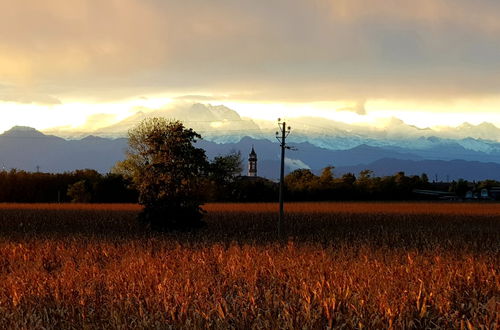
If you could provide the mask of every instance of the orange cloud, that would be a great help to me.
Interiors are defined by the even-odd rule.
[[[104,1],[90,0],[48,0],[41,2],[19,0],[13,3],[0,3],[0,31],[8,31],[0,40],[0,73],[4,80],[8,79],[19,84],[33,84],[42,81],[56,81],[60,79],[79,79],[83,76],[94,76],[99,74],[128,72],[148,66],[153,66],[162,60],[166,51],[158,40],[159,23],[162,19],[152,8],[137,0]]]
[[[209,95],[242,96],[251,100],[320,101],[342,99],[398,98],[436,98],[498,93],[500,82],[499,32],[500,22],[497,17],[500,7],[498,1],[434,0],[405,1],[397,0],[304,0],[248,1],[92,0],[0,1],[0,83],[20,87],[33,93],[53,95],[61,99],[97,96],[108,99],[145,94],[163,93],[180,94],[195,91]]]

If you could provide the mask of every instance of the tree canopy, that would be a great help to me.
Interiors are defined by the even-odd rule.
[[[181,122],[162,118],[147,118],[136,127],[129,131],[129,146],[126,159],[115,166],[115,171],[130,177],[139,194],[139,202],[145,207],[140,217],[155,229],[161,230],[176,229],[187,229],[200,226],[202,215],[201,205],[203,199],[199,187],[203,180],[209,164],[203,149],[195,147],[194,143],[202,137],[193,130],[184,126]]]

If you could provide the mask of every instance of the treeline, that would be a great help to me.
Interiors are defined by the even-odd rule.
[[[133,186],[131,181],[126,179],[123,175],[114,173],[103,174],[91,169],[85,169],[62,173],[28,172],[14,169],[9,171],[0,171],[0,203],[66,203],[70,202],[81,203],[138,203],[138,192]],[[199,191],[206,201],[214,202],[221,201],[239,201],[243,202],[274,201],[277,197],[278,187],[276,183],[266,179],[241,177],[228,171],[222,163],[228,157],[220,157],[212,165],[209,176],[204,179],[199,187]]]
[[[352,173],[348,173],[336,178],[334,175],[334,167],[325,167],[319,176],[314,174],[309,170],[305,169],[296,170],[286,176],[285,181],[289,199],[298,200],[406,200],[415,199],[414,189],[431,189],[432,187],[426,174],[419,176],[406,176],[404,172],[400,172],[392,176],[380,177],[374,176],[372,171],[368,170],[361,171],[357,176]]]
[[[448,196],[454,196],[459,199],[465,198],[467,192],[479,193],[483,189],[490,189],[494,187],[500,187],[500,182],[489,180],[477,182],[471,182],[462,179],[450,182],[430,182],[427,174],[407,176],[404,172],[399,172],[391,176],[380,177],[374,176],[372,170],[363,170],[357,175],[350,172],[339,177],[334,177],[334,167],[323,168],[321,175],[316,175],[306,168],[293,171],[285,177],[285,184],[288,200],[302,201],[335,200],[403,200],[436,199],[444,195],[430,194],[426,195],[415,192],[425,190],[430,192],[449,193]]]
[[[131,188],[129,182],[120,175],[114,174],[101,174],[95,170],[87,169],[64,173],[49,173],[29,172],[12,169],[14,170],[0,172],[0,202],[37,203],[75,202],[94,203],[133,203],[137,202],[137,192]]]
[[[500,187],[500,182],[489,180],[478,182],[470,182],[463,180],[448,182],[430,182],[426,174],[407,176],[403,171],[391,176],[381,177],[374,176],[372,171],[365,170],[356,175],[351,173],[336,177],[333,167],[326,167],[319,176],[306,169],[295,170],[285,177],[285,188],[286,200],[293,201],[373,200],[410,200],[432,198],[436,197],[415,194],[414,190],[438,190],[452,193],[462,199],[468,191],[479,192],[482,188]],[[49,173],[27,172],[18,170],[0,171],[0,202],[39,203],[75,202],[90,203],[137,203],[138,193],[124,176],[113,173],[103,174],[91,169],[62,173]],[[238,175],[235,155],[217,158],[211,165],[210,173],[198,188],[206,201],[215,202],[273,202],[277,200],[279,186],[276,182],[262,178],[251,178]]]

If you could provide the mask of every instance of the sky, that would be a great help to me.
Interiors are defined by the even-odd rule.
[[[77,127],[91,120],[97,126],[105,126],[130,115],[139,107],[155,109],[177,101],[225,104],[245,117],[273,120],[279,117],[317,116],[353,123],[376,123],[385,118],[396,117],[420,127],[488,122],[500,126],[500,4],[498,0],[276,0],[185,0],[181,1],[163,0],[0,0],[0,132],[14,125],[26,125],[41,129],[59,126]]]

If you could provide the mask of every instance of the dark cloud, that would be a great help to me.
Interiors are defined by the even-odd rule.
[[[90,0],[48,0],[41,2],[19,0],[0,4],[0,31],[10,31],[0,39],[0,83],[28,87],[44,94],[108,99],[162,92],[178,94],[207,93],[185,96],[190,100],[208,101],[211,94],[260,101],[321,101],[343,98],[456,98],[498,93],[500,85],[500,23],[498,16],[500,5],[499,1],[435,0],[406,1],[396,0],[320,0],[316,1],[284,0],[258,2],[225,0],[209,1],[130,0],[112,1]]]

